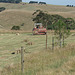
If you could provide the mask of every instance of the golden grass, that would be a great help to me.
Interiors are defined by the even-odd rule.
[[[3,67],[2,74],[0,75],[21,75],[21,69],[20,71],[21,66],[20,61],[21,57],[19,53],[18,55],[17,53],[14,55],[10,54],[13,52],[16,52],[19,48],[20,50],[20,46],[24,46],[26,51],[26,53],[24,53],[24,61],[25,59],[24,66],[24,74],[27,75],[62,75],[60,74],[64,75],[68,75],[75,74],[75,65],[74,67],[75,60],[74,62],[75,56],[75,40],[74,42],[75,36],[70,35],[66,40],[65,38],[65,42],[70,45],[66,45],[66,47],[65,48],[61,48],[61,50],[58,46],[56,47],[55,48],[53,52],[51,49],[51,45],[52,47],[51,42],[52,44],[51,38],[52,40],[52,34],[49,34],[53,32],[50,32],[48,30],[48,50],[46,50],[45,45],[45,35],[32,35],[31,33],[21,34],[20,32],[20,35],[16,35],[16,33],[12,34],[4,34],[0,36],[0,43],[1,41],[0,46],[0,67],[1,67],[0,71]],[[33,42],[33,45],[25,45],[29,42]],[[23,41],[25,40],[29,40],[27,42]]]
[[[22,5],[21,3],[19,4],[15,4],[11,3],[13,4],[7,3],[0,3],[1,8],[2,7],[6,7],[6,10],[0,13],[0,30],[5,30],[3,29],[8,30],[10,30],[13,25],[19,25],[21,28],[21,30],[30,31],[32,31],[33,25],[34,24],[32,20],[32,16],[33,18],[32,14],[33,12],[39,9],[45,11],[46,11],[50,14],[58,14],[67,18],[68,17],[74,18],[75,20],[75,14],[74,16],[75,12],[75,8],[73,6],[72,8],[64,6],[50,5],[44,5],[32,4],[28,4]],[[24,23],[24,26],[21,26],[22,23]]]
[[[75,73],[75,49],[74,45],[70,45],[72,46],[70,48],[69,45],[64,48],[60,49],[56,49],[53,51],[49,50],[51,49],[39,51],[32,53],[27,56],[25,56],[24,69],[24,74],[27,75],[74,75]],[[4,75],[2,74],[10,75],[8,74],[15,75],[13,74],[17,75],[19,74],[20,75],[21,73],[20,67],[21,69],[21,67],[19,63],[18,62],[17,66],[13,65],[14,66],[12,69],[12,66],[10,66],[4,69],[4,73],[1,74]]]
[[[0,19],[0,25],[2,26],[1,29],[5,30],[3,29],[8,30],[9,30],[13,27],[11,26],[17,25],[21,27],[21,31],[22,30],[28,31],[27,30],[29,31],[30,29],[30,32],[33,26],[33,23],[31,19],[32,14],[29,13],[24,11],[6,11],[2,13],[0,13],[1,18],[0,16],[1,21]],[[22,23],[24,23],[24,26],[21,26]]]

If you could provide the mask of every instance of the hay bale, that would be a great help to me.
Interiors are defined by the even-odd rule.
[[[31,42],[29,42],[25,45],[33,45],[33,43]]]
[[[8,66],[10,66],[10,68],[14,68],[14,63],[12,63]]]
[[[17,50],[17,54],[21,53],[21,50]],[[24,51],[25,53],[25,48]]]
[[[0,34],[2,37],[3,35],[4,34]]]
[[[21,53],[21,50],[17,50],[17,54]]]
[[[72,34],[72,36],[75,36],[75,34]]]
[[[28,39],[25,39],[24,42],[28,42]]]
[[[16,33],[16,35],[21,35],[18,33]]]

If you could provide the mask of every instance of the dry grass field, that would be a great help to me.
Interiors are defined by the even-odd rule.
[[[68,17],[74,18],[75,20],[75,7],[68,7],[64,6],[52,5],[45,5],[31,4],[25,4],[23,5],[22,3],[18,4],[2,3],[0,3],[0,7],[4,7],[7,9],[5,11],[1,12],[0,13],[0,30],[5,30],[3,29],[8,30],[9,30],[13,27],[11,26],[18,25],[21,27],[21,30],[30,31],[32,30],[33,26],[34,22],[33,24],[32,17],[33,17],[32,14],[33,12],[39,9],[45,11],[46,11],[50,14],[58,14],[67,18]],[[21,26],[22,23],[24,23],[24,26]]]
[[[24,55],[24,75],[75,75],[75,31],[73,30],[70,32],[72,33],[66,40],[65,38],[65,43],[66,43],[64,48],[58,48],[60,47],[55,45],[55,48],[53,52],[52,49],[52,38],[53,34],[51,33],[54,31],[48,31],[48,47],[47,51],[45,46],[46,44],[46,36],[44,35],[32,35],[31,30],[32,32],[33,24],[34,24],[32,20],[33,16],[32,17],[32,13],[38,9],[45,11],[46,11],[50,14],[58,14],[67,18],[67,17],[71,17],[75,19],[75,7],[70,7],[54,5],[46,5],[30,4],[18,3],[20,4],[0,3],[0,7],[4,7],[7,9],[4,11],[0,12],[0,75],[21,75],[21,53],[17,53],[18,50],[21,50],[21,46],[23,46],[25,50]],[[21,30],[19,31],[14,31],[10,30],[13,25],[17,25],[21,27]],[[22,23],[24,23],[24,26],[21,26]],[[14,53],[16,54],[12,54],[13,53]]]
[[[46,50],[45,44],[46,36],[44,35],[32,35],[32,33],[21,33],[17,35],[17,33],[8,33],[2,34],[1,32],[0,37],[0,70],[1,75],[21,75],[21,63],[20,65],[21,59],[21,53],[17,54],[17,50],[20,50],[22,45],[23,46],[24,46],[26,52],[24,52],[24,61],[25,59],[24,66],[24,74],[27,75],[62,75],[60,74],[65,75],[74,75],[75,73],[75,46],[74,48],[75,42],[75,33],[71,34],[66,40],[65,38],[65,43],[67,44],[65,48],[61,48],[60,50],[59,46],[55,46],[55,50],[53,52],[51,48],[52,48],[52,39],[51,41],[52,37],[52,32],[48,32],[48,49]],[[32,42],[32,45],[28,44]],[[15,54],[10,54],[14,52],[15,52]]]

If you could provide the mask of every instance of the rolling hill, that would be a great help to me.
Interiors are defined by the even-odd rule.
[[[0,7],[4,7],[7,9],[5,11],[1,12],[0,13],[0,30],[9,30],[13,27],[11,26],[18,25],[22,27],[21,28],[21,30],[30,31],[32,30],[34,22],[32,20],[33,16],[32,15],[33,12],[39,9],[45,11],[46,11],[50,14],[58,14],[67,18],[67,17],[71,17],[71,18],[75,19],[75,7],[68,7],[64,6],[52,5],[45,5],[31,4],[23,3],[15,4],[11,3],[13,4],[7,3],[0,3]],[[24,26],[21,26],[22,22],[23,24],[24,22]]]

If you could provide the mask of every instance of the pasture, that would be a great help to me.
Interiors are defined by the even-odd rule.
[[[39,51],[41,48],[41,50],[45,49],[45,35],[38,35],[40,36],[36,35],[33,36],[32,33],[27,33],[23,34],[25,33],[17,35],[16,36],[16,32],[15,34],[1,34],[0,37],[0,67],[4,67],[4,66],[14,62],[17,62],[17,60],[21,61],[19,60],[20,58],[20,54],[17,54],[17,49],[18,50],[20,50],[22,45],[23,47],[24,45],[24,47],[26,51],[26,52],[30,52]],[[32,45],[27,45],[27,43],[31,42],[32,42]],[[15,52],[16,52],[16,55],[15,53],[14,55],[10,53]],[[49,41],[50,39],[49,43],[51,43],[51,36],[50,38]],[[26,42],[23,40],[28,40],[28,42]]]
[[[73,33],[66,39],[65,40],[66,44],[67,42],[67,46],[65,48],[61,48],[60,50],[59,46],[56,46],[54,51],[51,50],[52,44],[51,46],[52,42],[52,32],[48,32],[48,47],[47,51],[45,46],[46,44],[46,36],[44,35],[32,35],[32,33],[18,33],[20,34],[12,33],[6,33],[2,34],[1,32],[0,37],[0,70],[4,69],[3,75],[10,75],[11,72],[11,75],[21,75],[20,69],[21,65],[20,66],[21,58],[21,53],[17,54],[17,50],[20,50],[22,45],[25,49],[24,58],[25,59],[24,66],[24,73],[27,75],[54,75],[56,74],[57,75],[62,73],[62,75],[74,75],[75,73],[75,59],[74,61],[75,57],[75,46],[74,48],[75,42],[75,33]],[[13,52],[15,52],[15,54],[10,54]],[[30,43],[31,41],[32,45],[28,44],[29,43]],[[11,69],[11,71],[8,70]]]

